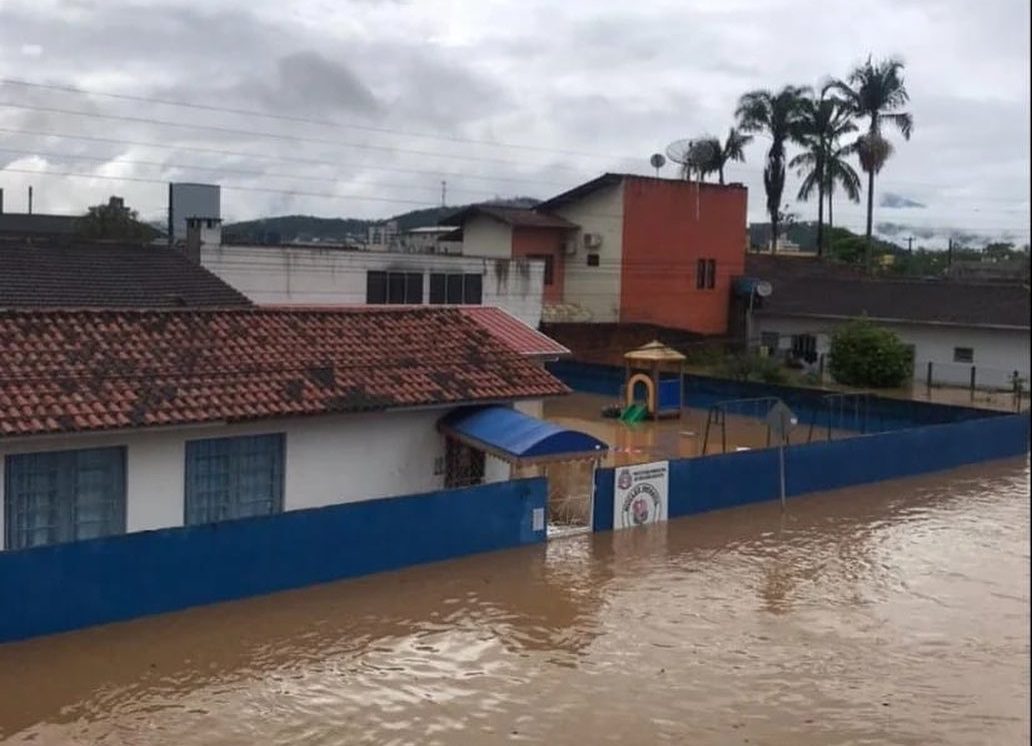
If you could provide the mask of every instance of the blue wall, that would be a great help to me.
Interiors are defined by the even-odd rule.
[[[1029,451],[1029,415],[1007,415],[928,426],[832,441],[793,446],[786,449],[786,494],[792,496],[947,469],[976,462],[1022,455]],[[670,461],[669,518],[778,498],[779,471],[777,448],[771,448]],[[597,470],[594,530],[611,530],[613,525],[614,469]]]
[[[768,397],[780,397],[799,417],[801,425],[807,427],[816,417],[815,439],[827,421],[822,397],[831,391],[751,382],[744,382],[699,375],[686,375],[684,406],[705,409],[719,402],[736,399]],[[865,432],[881,432],[911,428],[917,425],[929,425],[999,416],[1003,414],[997,411],[875,396],[870,396]],[[549,370],[576,391],[616,397],[625,380],[623,368],[568,361],[549,363]],[[850,413],[848,417],[835,417],[831,423],[834,429],[859,431]],[[750,416],[750,412],[744,411],[738,414]]]
[[[547,482],[540,477],[458,490],[361,502],[207,525],[153,531],[19,551],[0,552],[0,642],[344,578],[475,553],[545,541],[545,530],[532,530],[532,510],[546,506]]]

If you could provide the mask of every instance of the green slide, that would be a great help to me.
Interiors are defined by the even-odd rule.
[[[644,404],[634,403],[624,409],[619,418],[622,421],[630,424],[639,422],[645,418],[647,414],[647,410]]]

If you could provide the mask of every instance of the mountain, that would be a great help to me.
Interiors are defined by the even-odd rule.
[[[435,225],[448,216],[470,205],[418,209],[399,214],[385,220],[374,220],[350,218],[328,218],[300,215],[279,216],[227,224],[223,226],[223,236],[228,242],[275,243],[286,243],[294,241],[361,242],[367,238],[369,227],[388,221],[396,221],[400,232],[423,226]],[[541,201],[528,196],[492,200],[483,204],[517,207],[532,207]]]
[[[879,206],[887,208],[926,208],[926,205],[902,195],[889,192],[882,193]]]

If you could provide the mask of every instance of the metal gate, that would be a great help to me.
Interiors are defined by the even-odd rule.
[[[593,524],[594,492],[594,475],[598,464],[597,460],[579,460],[555,461],[518,467],[514,476],[521,477],[544,476],[548,483],[548,515],[547,534],[549,539],[590,532]]]

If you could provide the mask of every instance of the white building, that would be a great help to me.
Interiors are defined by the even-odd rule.
[[[512,403],[566,393],[567,389],[540,366],[511,350],[459,308],[413,309],[292,310],[247,308],[234,310],[8,311],[0,314],[0,338],[12,340],[0,362],[0,505],[2,549],[18,549],[124,533],[228,520],[507,479],[518,454],[506,461],[504,445],[462,441],[462,417],[468,409],[481,418],[487,410],[467,404],[496,405],[503,418],[528,418],[511,410]]]
[[[794,357],[815,368],[829,351],[831,338],[836,327],[851,319],[865,317],[896,333],[913,351],[915,381],[927,381],[930,364],[932,384],[970,386],[973,373],[976,387],[1011,389],[1015,372],[1028,383],[1030,371],[1030,289],[1020,284],[864,277],[856,271],[802,259],[749,255],[746,269],[748,276],[771,282],[771,296],[754,301],[752,342],[782,355]]]
[[[359,251],[336,248],[242,245],[205,246],[201,254],[202,265],[256,303],[281,305],[458,304],[498,306],[534,329],[540,324],[545,263],[537,260]]]

